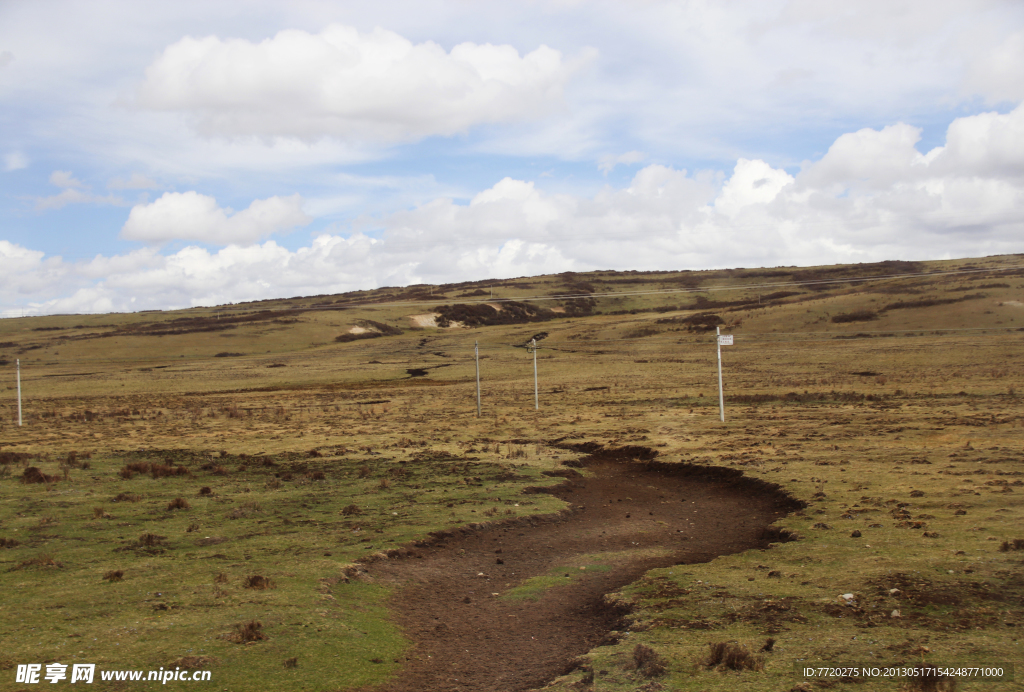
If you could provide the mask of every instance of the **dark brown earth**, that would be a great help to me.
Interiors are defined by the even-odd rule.
[[[570,504],[570,510],[560,516],[451,532],[430,545],[412,549],[410,556],[371,564],[370,576],[399,584],[390,607],[414,646],[397,678],[380,689],[387,692],[521,691],[534,689],[571,669],[574,658],[610,639],[612,630],[628,627],[625,610],[609,605],[604,596],[634,581],[651,568],[708,561],[717,556],[765,546],[777,537],[764,529],[796,504],[767,485],[741,478],[725,479],[682,473],[683,465],[643,463],[592,457],[586,461],[590,476],[572,478],[550,491]],[[532,576],[573,575],[535,600],[498,597]]]

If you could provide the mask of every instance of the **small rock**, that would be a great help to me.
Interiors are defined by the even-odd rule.
[[[896,609],[894,609],[891,613],[891,617],[894,618],[900,618],[901,616],[900,610]]]

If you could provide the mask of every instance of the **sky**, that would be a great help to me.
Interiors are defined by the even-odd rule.
[[[168,309],[414,284],[507,278],[565,271],[705,269],[935,259],[1024,252],[1024,4],[1016,0],[694,0],[519,0],[253,1],[142,3],[131,0],[0,0],[0,317]]]

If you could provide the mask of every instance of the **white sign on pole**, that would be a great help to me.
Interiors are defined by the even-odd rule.
[[[733,335],[718,335],[718,345],[729,346],[733,345]]]

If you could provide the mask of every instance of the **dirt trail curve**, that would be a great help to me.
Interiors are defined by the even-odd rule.
[[[374,563],[367,569],[374,578],[399,585],[390,607],[415,645],[396,678],[378,692],[514,692],[534,689],[568,670],[574,658],[600,644],[621,622],[624,613],[607,605],[603,598],[653,568],[707,561],[717,556],[768,545],[764,528],[797,506],[796,502],[760,482],[725,474],[708,475],[698,467],[591,456],[584,461],[592,476],[571,478],[551,492],[571,504],[571,511],[556,520],[498,525],[474,531],[456,531],[406,557]],[[506,594],[529,578],[543,576],[550,587],[535,594],[539,598],[510,598]]]

